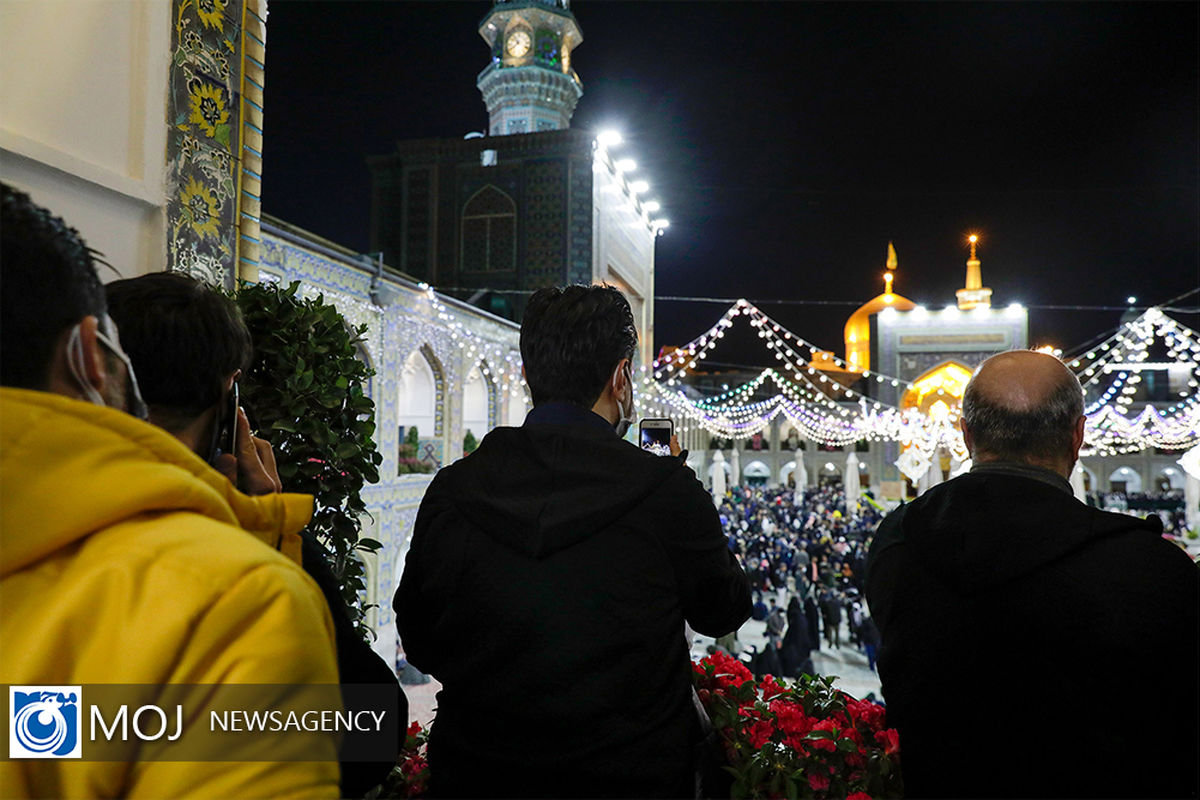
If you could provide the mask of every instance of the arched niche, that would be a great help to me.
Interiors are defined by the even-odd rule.
[[[954,408],[960,408],[966,385],[972,374],[971,370],[959,362],[948,360],[928,370],[913,380],[901,399],[901,409],[918,408],[923,414],[944,415]]]
[[[401,443],[411,427],[416,427],[421,438],[430,438],[442,435],[445,403],[444,374],[440,363],[428,345],[423,345],[408,356],[401,369],[398,383],[397,412]]]
[[[480,363],[472,367],[467,373],[463,386],[463,422],[462,426],[464,437],[469,430],[477,441],[481,440],[493,426],[494,414],[494,386],[489,378],[483,374],[484,365]]]
[[[1127,494],[1141,492],[1143,488],[1142,478],[1137,469],[1126,465],[1122,465],[1113,470],[1109,477],[1109,481],[1112,491],[1123,492]]]

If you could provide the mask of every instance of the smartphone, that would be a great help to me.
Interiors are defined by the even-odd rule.
[[[641,448],[655,455],[671,455],[670,442],[673,432],[673,423],[671,419],[655,418],[642,419],[639,425],[639,440]]]
[[[216,451],[214,456],[224,453],[231,453],[236,455],[238,410],[240,403],[240,393],[238,384],[235,380],[229,393],[226,405],[222,412],[218,425],[218,429],[216,437]]]

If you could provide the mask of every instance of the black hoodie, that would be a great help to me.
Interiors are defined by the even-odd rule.
[[[488,434],[475,452],[438,473],[423,499],[395,603],[398,627],[408,660],[443,683],[429,748],[432,789],[439,796],[676,796],[691,792],[691,748],[696,734],[684,620],[701,633],[718,637],[738,628],[750,612],[749,582],[729,551],[713,502],[681,457],[655,457],[618,438],[605,420],[585,409],[557,405],[536,407],[522,428],[498,428]]]
[[[868,558],[867,597],[882,638],[878,663],[890,724],[898,728],[906,794],[913,797],[1138,797],[1195,795],[1197,759],[1198,614],[1200,590],[1197,568],[1184,553],[1161,537],[1161,522],[1100,511],[1076,501],[1064,479],[1047,471],[1012,465],[987,465],[934,488],[882,522]]]

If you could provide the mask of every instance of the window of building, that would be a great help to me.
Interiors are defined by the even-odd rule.
[[[461,252],[463,271],[513,271],[516,263],[515,204],[509,196],[494,186],[488,185],[478,192],[467,202],[463,210],[461,231],[462,243]]]

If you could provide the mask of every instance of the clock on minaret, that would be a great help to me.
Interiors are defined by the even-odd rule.
[[[492,61],[479,75],[477,83],[489,112],[489,134],[494,136],[566,129],[582,92],[581,82],[571,66],[571,52],[582,40],[580,29],[569,7],[569,0],[493,0],[493,7],[480,25],[479,32],[492,50]]]
[[[509,55],[518,58],[525,56],[532,46],[532,41],[529,33],[524,30],[515,30],[508,35],[507,40],[506,50]]]

